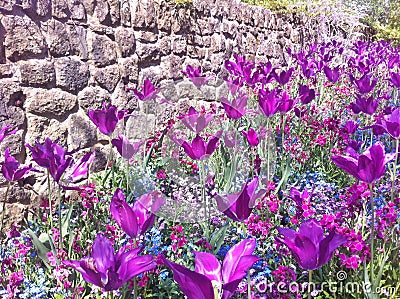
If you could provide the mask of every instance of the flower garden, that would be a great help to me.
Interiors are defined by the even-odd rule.
[[[238,55],[223,64],[228,74],[223,81],[188,64],[183,71],[187,79],[165,86],[155,86],[147,79],[139,86],[130,88],[146,111],[155,111],[156,119],[146,119],[145,140],[129,140],[121,129],[126,119],[139,116],[106,104],[99,110],[89,110],[88,115],[101,133],[108,136],[111,149],[105,170],[97,174],[89,171],[95,155],[92,151],[77,160],[54,139],[25,145],[33,160],[32,165],[20,165],[8,150],[2,153],[1,170],[8,183],[8,188],[23,178],[36,172],[47,175],[48,189],[34,215],[24,224],[4,228],[5,200],[2,208],[1,229],[4,233],[1,245],[0,294],[5,298],[185,298],[193,299],[240,298],[400,298],[400,222],[399,169],[400,109],[398,95],[400,87],[400,49],[386,42],[360,42],[350,45],[334,42],[310,44],[300,52],[288,51],[290,58],[287,64],[257,63]],[[0,132],[0,141],[15,133],[15,127],[3,127]],[[191,100],[187,109],[181,109],[179,99],[183,91]]]

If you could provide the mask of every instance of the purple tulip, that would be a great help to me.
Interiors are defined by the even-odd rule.
[[[184,149],[185,153],[191,158],[194,160],[203,160],[207,158],[216,150],[219,139],[221,135],[219,131],[215,136],[212,136],[207,143],[206,143],[203,138],[198,135],[194,138],[191,144],[186,141],[183,141],[181,145]]]
[[[254,147],[258,145],[260,141],[256,132],[253,128],[251,128],[246,132],[247,131],[242,131],[243,136],[244,135],[248,142],[251,147]]]
[[[330,82],[335,83],[339,80],[340,75],[340,71],[339,67],[333,68],[335,69],[331,69],[327,66],[324,66],[323,70],[327,78]]]
[[[215,114],[209,113],[204,113],[196,111],[196,109],[192,107],[190,107],[187,115],[180,115],[179,118],[186,127],[190,130],[198,134],[206,128],[213,118]]]
[[[285,91],[283,91],[280,101],[278,105],[278,111],[279,111],[284,114],[288,112],[293,108],[296,103],[296,101],[292,99],[290,99],[289,94]]]
[[[369,148],[362,154],[354,157],[350,156],[340,156],[338,155],[331,158],[334,163],[340,168],[344,170],[359,180],[370,184],[375,181],[382,177],[385,171],[385,167],[388,162],[395,158],[395,154],[385,154],[385,150],[384,145],[380,142],[378,142]]]
[[[395,87],[400,88],[400,73],[396,73],[392,72],[390,74],[390,80]]]
[[[221,103],[223,107],[228,118],[234,119],[238,119],[245,115],[247,111],[246,109],[248,98],[245,94],[240,94],[231,101],[233,102],[229,102],[226,98],[221,98]]]
[[[166,200],[157,192],[153,192],[143,195],[136,200],[132,208],[126,203],[124,194],[119,187],[115,192],[111,201],[110,207],[111,215],[126,234],[133,238],[135,238],[145,233],[149,227],[153,225],[155,218],[155,213],[157,213]]]
[[[239,80],[235,81],[235,85],[240,86],[242,85],[244,81],[251,85],[254,84],[255,79],[253,77],[253,72],[255,68],[255,63],[253,62],[247,62],[244,56],[242,56],[234,55],[235,61],[236,62],[234,62],[227,60],[225,62],[225,67],[230,74],[238,77]]]
[[[128,90],[132,90],[137,98],[142,101],[147,101],[152,100],[158,97],[158,95],[159,89],[156,89],[149,79],[145,79],[144,82],[144,84],[141,90],[141,93],[138,89],[132,88],[128,88]]]
[[[302,103],[303,104],[307,104],[311,102],[311,101],[315,99],[316,94],[314,89],[310,89],[307,85],[299,85],[299,94],[300,100]]]
[[[10,129],[13,127],[9,126],[7,126],[3,127],[0,131],[0,143],[8,136],[16,133],[17,132],[17,128],[16,128],[13,130]]]
[[[390,115],[391,116],[385,116],[382,120],[381,118],[380,124],[376,124],[372,127],[380,129],[378,128],[380,128],[387,132],[391,137],[395,139],[399,139],[400,137],[400,108],[396,108]]]
[[[301,268],[307,270],[314,270],[321,267],[329,262],[334,251],[340,246],[347,242],[347,238],[345,236],[336,234],[334,230],[330,232],[328,236],[324,237],[324,231],[320,224],[314,219],[309,219],[301,224],[298,232],[288,228],[278,228],[278,231],[284,238],[277,237],[276,239],[288,247]]]
[[[1,170],[3,175],[7,181],[12,182],[18,181],[19,180],[26,176],[30,171],[33,171],[38,172],[38,170],[37,170],[31,166],[22,166],[21,168],[19,163],[14,157],[10,155],[10,150],[8,147],[5,151],[4,158],[4,162],[1,162],[2,166]]]
[[[364,74],[360,79],[355,79],[350,73],[350,79],[353,84],[355,84],[358,90],[361,94],[366,94],[373,90],[376,84],[378,79],[376,78],[371,77],[371,75]]]
[[[273,69],[271,73],[274,77],[277,82],[281,85],[284,85],[289,82],[291,76],[294,70],[294,68],[290,68],[290,69],[286,71],[282,70],[279,75],[276,73],[276,69]]]
[[[345,123],[344,128],[349,135],[350,133],[350,135],[355,133],[358,128],[358,123],[357,123],[352,120],[350,120]]]
[[[164,264],[173,271],[174,280],[178,283],[184,295],[189,299],[210,299],[215,298],[214,294],[214,290],[225,299],[232,297],[242,279],[246,276],[248,269],[260,259],[253,254],[256,244],[255,239],[245,239],[232,247],[227,253],[221,267],[221,265],[214,255],[206,252],[195,252],[195,270],[193,271],[185,267],[170,261],[163,257]]]
[[[278,108],[280,100],[277,95],[277,90],[275,89],[272,91],[261,89],[258,94],[258,99],[259,107],[266,117],[270,117],[275,114],[278,110]]]
[[[257,177],[254,177],[250,182],[246,182],[242,187],[241,191],[237,193],[228,194],[223,197],[219,195],[215,196],[217,203],[218,209],[228,217],[236,221],[243,221],[247,219],[250,215],[257,199],[261,197],[265,192],[264,190],[256,191],[259,181]]]
[[[66,169],[64,177],[64,180],[70,182],[76,182],[86,177],[88,173],[89,169],[89,166],[93,161],[95,157],[95,153],[94,152],[90,152],[86,154],[80,159],[75,163],[73,163],[70,167]]]
[[[71,267],[81,273],[85,281],[102,288],[106,291],[110,291],[118,289],[134,277],[144,272],[152,270],[156,267],[156,263],[151,255],[138,256],[142,248],[136,248],[126,252],[124,247],[120,248],[115,254],[111,241],[99,233],[95,239],[92,248],[91,256],[82,258],[81,260],[65,260],[61,262],[65,265]]]
[[[206,76],[202,75],[201,66],[197,67],[199,68],[194,68],[193,66],[189,65],[187,65],[186,70],[185,72],[181,72],[185,75],[190,79],[197,88],[199,88],[207,83],[213,76]]]
[[[367,98],[360,94],[358,94],[356,100],[357,101],[352,103],[351,102],[350,107],[355,114],[360,114],[358,113],[363,112],[369,115],[373,115],[377,109],[381,100],[381,98],[376,99],[375,101],[373,96],[371,96]]]
[[[145,143],[141,141],[140,141],[133,143],[132,143],[123,135],[119,134],[118,138],[114,139],[112,139],[111,143],[115,146],[122,157],[128,160],[132,158],[139,150],[139,148]]]
[[[69,154],[64,148],[57,143],[57,141],[53,142],[50,138],[46,138],[45,142],[41,145],[37,140],[35,147],[28,144],[25,145],[31,150],[32,155],[32,159],[40,166],[47,168],[50,174],[57,183],[60,181],[61,177],[69,166],[70,166],[73,160],[72,157],[67,157]]]
[[[107,108],[103,105],[104,110],[89,110],[88,113],[89,117],[102,133],[109,136],[113,133],[119,120],[124,118],[127,111],[125,110],[118,110],[116,106],[111,105]]]

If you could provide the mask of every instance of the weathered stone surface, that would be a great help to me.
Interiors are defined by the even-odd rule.
[[[55,60],[56,85],[63,89],[71,92],[76,93],[81,90],[87,85],[89,78],[89,69],[87,64],[80,61],[72,58],[65,57],[63,58],[59,58]]]
[[[78,26],[74,24],[67,24],[66,26],[66,30],[68,35],[70,47],[71,47],[71,54],[77,55],[78,56],[83,60],[87,60],[89,57],[89,53],[87,41],[86,39],[87,35],[87,29],[82,26]]]
[[[0,0],[0,7],[5,10],[8,11],[12,11],[13,5],[14,4],[16,3],[16,0]]]
[[[86,19],[86,14],[84,5],[81,2],[81,0],[68,0],[68,6],[70,15],[71,13],[71,18],[77,20],[82,20]]]
[[[126,123],[125,130],[126,128],[126,137],[130,139],[142,139],[147,138],[149,137],[149,133],[153,131],[155,128],[154,123],[155,125],[155,116],[156,115],[152,114],[143,115],[145,114],[140,114],[137,116],[133,117],[129,117]],[[147,127],[146,125],[147,122]]]
[[[109,148],[110,147],[99,144],[95,146],[93,150],[95,154],[95,157],[93,162],[90,166],[90,172],[97,172],[101,171],[105,169],[107,165],[107,161],[109,154]]]
[[[138,107],[138,101],[133,92],[132,91],[128,91],[125,85],[121,82],[117,85],[117,86],[114,93],[112,95],[112,104],[119,108],[120,109],[127,110],[131,112],[137,109]]]
[[[161,60],[160,68],[161,68],[162,73],[167,74],[168,78],[171,78],[175,80],[180,79],[183,77],[182,72],[183,68],[183,64],[184,58],[176,55],[168,55],[170,56],[163,57]]]
[[[42,35],[38,26],[27,16],[10,16],[6,15],[1,20],[6,32],[4,44],[5,47],[6,57],[12,61],[15,61],[21,59],[34,58],[40,56],[44,53],[46,46]]]
[[[21,84],[24,86],[41,87],[45,87],[49,88],[54,86],[55,82],[55,72],[54,68],[53,63],[49,62],[50,61],[33,59],[32,60],[21,62],[19,63],[20,68]]]
[[[182,54],[186,53],[187,42],[185,37],[183,36],[174,36],[172,39],[171,43],[172,47],[172,52],[175,54]]]
[[[109,6],[106,0],[96,0],[96,4],[94,12],[95,16],[96,16],[100,23],[102,23],[106,21],[108,16],[109,16]]]
[[[37,0],[33,3],[35,3],[35,8],[36,12],[38,15],[43,17],[48,15],[51,11],[51,1],[49,0]]]
[[[115,43],[108,37],[103,35],[93,34],[89,40],[89,50],[95,62],[95,65],[99,67],[109,65],[115,62],[117,58],[115,48]]]
[[[135,31],[135,36],[138,41],[144,43],[151,43],[156,42],[158,38],[158,34],[155,32],[149,31],[145,31],[141,30],[139,31]]]
[[[54,19],[52,19],[43,25],[43,32],[45,32],[46,41],[51,55],[55,57],[64,56],[69,54],[71,49],[68,32],[66,31],[65,24]]]
[[[103,68],[96,69],[94,76],[96,80],[102,88],[104,88],[111,92],[114,90],[120,79],[120,74],[118,66],[110,66]]]
[[[136,54],[138,55],[139,59],[141,62],[145,62],[147,63],[156,61],[160,59],[160,52],[159,48],[157,44],[147,44],[139,43],[139,41],[136,45]]]
[[[67,146],[67,141],[68,129],[66,124],[50,118],[42,116],[27,114],[27,131],[26,142],[30,144],[34,144],[38,140],[43,143],[47,137],[53,140],[58,140],[58,143],[62,146]]]
[[[37,89],[32,89],[27,92],[26,106],[27,112],[39,115],[50,117],[58,117],[67,115],[71,111],[75,108],[77,101],[75,96],[59,89],[52,89],[48,90],[36,88]]]
[[[119,59],[118,63],[120,68],[121,76],[124,82],[132,82],[136,83],[138,79],[138,62],[139,60],[136,54],[131,57],[123,59]]]
[[[72,115],[69,119],[68,136],[68,149],[69,151],[81,149],[93,146],[97,141],[97,128],[89,118],[82,110],[77,113]]]
[[[164,78],[164,74],[161,71],[159,67],[153,66],[152,66],[145,68],[141,69],[139,74],[139,78],[138,82],[142,85],[145,79],[149,79],[154,85],[156,85]]]
[[[95,87],[87,87],[80,92],[79,93],[77,97],[78,99],[79,106],[84,110],[85,114],[87,114],[88,110],[92,109],[94,110],[98,109],[102,109],[102,103],[110,103],[111,99],[110,94],[105,90],[97,86]]]
[[[158,30],[163,31],[170,32],[171,30],[172,17],[171,12],[171,8],[168,3],[164,2],[161,2],[161,5],[160,10],[164,12],[160,14],[158,14],[157,24]]]
[[[52,0],[51,4],[52,8],[52,14],[54,17],[61,18],[65,18],[68,16],[69,12],[68,5],[67,1],[63,0]]]
[[[22,128],[25,122],[25,117],[23,108],[25,100],[25,95],[22,91],[21,87],[14,82],[5,79],[5,80],[0,81],[0,127],[9,126]]]
[[[111,23],[114,24],[115,24],[119,23],[120,19],[120,0],[107,0],[107,3],[108,1],[110,11],[109,11],[111,19]]]
[[[22,188],[17,184],[13,184],[10,188],[7,198],[6,202],[10,204],[15,203],[19,203],[24,205],[28,205],[29,204],[31,199],[31,195],[29,191],[25,190]],[[6,192],[5,188],[2,193],[3,193],[1,198],[3,199],[5,196],[5,190]]]
[[[159,50],[162,55],[166,55],[170,54],[172,50],[171,47],[171,36],[167,35],[169,36],[165,36],[159,39],[157,43]]]
[[[115,39],[118,45],[117,50],[119,57],[127,57],[131,55],[135,52],[136,44],[135,36],[134,33],[133,29],[129,28],[119,27],[115,30]]]
[[[0,149],[3,154],[8,147],[10,150],[10,154],[14,156],[18,161],[23,162],[25,159],[25,148],[23,134],[23,130],[18,130],[16,133],[8,136],[0,143]]]
[[[81,0],[82,3],[85,9],[86,13],[86,14],[93,15],[95,6],[95,0]]]
[[[121,0],[120,15],[121,19],[121,23],[123,26],[130,27],[131,25],[131,17],[129,0]]]
[[[153,0],[142,0],[144,1],[139,1],[137,2],[136,11],[134,15],[134,19],[132,20],[133,24],[134,27],[139,28],[146,28],[150,29],[156,27],[156,13]]]
[[[14,68],[12,64],[0,64],[0,79],[3,78],[8,78],[13,76],[14,72]]]

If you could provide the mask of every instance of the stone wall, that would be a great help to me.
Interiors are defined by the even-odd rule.
[[[269,60],[282,61],[284,47],[300,48],[304,39],[313,38],[313,32],[298,15],[277,15],[265,9],[230,0],[194,0],[193,4],[183,6],[160,0],[0,0],[0,127],[11,125],[20,129],[16,134],[7,138],[1,145],[1,153],[8,146],[20,162],[29,162],[24,144],[47,137],[57,139],[71,151],[86,151],[90,148],[95,149],[98,157],[105,156],[101,146],[106,143],[104,137],[88,119],[87,110],[99,108],[104,100],[131,111],[137,109],[137,102],[131,93],[126,91],[126,85],[135,86],[147,78],[158,84],[182,77],[181,71],[186,64],[201,65],[204,71],[211,71],[223,76],[221,69],[223,62],[235,53],[248,55],[257,60]],[[8,202],[20,202],[8,208],[24,209],[24,205],[31,203],[28,196],[19,189],[13,189]],[[32,184],[36,182],[27,181],[19,184]]]

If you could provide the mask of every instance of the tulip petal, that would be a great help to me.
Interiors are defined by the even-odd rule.
[[[195,252],[195,271],[198,273],[205,275],[208,279],[217,281],[218,283],[222,284],[221,269],[221,265],[214,255],[211,254],[206,252]]]
[[[189,298],[187,299],[210,299],[214,297],[213,287],[210,280],[205,276],[201,274],[195,272],[185,267],[175,263],[169,261],[163,257],[163,261],[165,265],[173,271],[174,280],[178,283],[183,294]]]
[[[128,281],[135,276],[147,271],[154,269],[157,265],[154,259],[151,255],[146,255],[134,257],[133,258],[126,254],[127,259],[121,259],[121,264],[117,272],[123,284]]]
[[[132,209],[126,202],[122,191],[119,187],[115,192],[111,201],[110,208],[111,214],[116,221],[119,226],[124,230],[124,232],[133,238],[137,237],[138,230],[138,226],[137,217]]]
[[[97,269],[101,274],[106,274],[109,269],[115,267],[114,250],[111,241],[100,233],[96,236],[92,248],[92,256],[94,260]]]
[[[69,267],[73,268],[82,274],[82,276],[86,282],[90,283],[99,287],[103,287],[100,276],[100,274],[93,269],[93,259],[89,258],[84,258],[80,261],[70,260],[66,260],[62,261],[63,264]]]
[[[320,267],[328,263],[331,258],[334,251],[340,246],[347,242],[347,237],[335,233],[334,229],[328,236],[321,241],[319,248],[319,254],[318,267]]]

